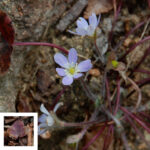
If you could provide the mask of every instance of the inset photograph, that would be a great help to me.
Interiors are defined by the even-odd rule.
[[[4,146],[33,146],[34,140],[34,117],[32,116],[4,116]]]

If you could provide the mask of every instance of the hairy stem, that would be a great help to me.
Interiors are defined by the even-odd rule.
[[[95,103],[96,99],[96,97],[89,88],[85,81],[81,78],[80,81],[81,85],[83,88],[83,89],[88,97]]]

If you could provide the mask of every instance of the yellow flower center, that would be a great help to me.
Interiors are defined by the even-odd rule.
[[[119,67],[118,66],[118,61],[114,60],[112,60],[112,66],[115,68]]]
[[[72,68],[68,68],[70,69],[68,70],[71,75],[74,75],[75,71],[75,68],[74,67],[70,67]]]

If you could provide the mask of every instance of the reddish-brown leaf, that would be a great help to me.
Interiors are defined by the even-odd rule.
[[[0,29],[1,35],[5,41],[9,43],[11,46],[13,44],[14,40],[14,30],[12,25],[11,22],[10,18],[8,17],[6,13],[5,13],[0,10]]]
[[[0,42],[0,74],[4,74],[9,68],[11,61],[11,54],[13,50],[13,47],[12,46],[7,44],[4,40],[1,39]]]
[[[11,61],[11,57],[10,59],[13,49],[12,45],[14,41],[14,30],[12,25],[11,22],[10,18],[8,17],[6,13],[5,13],[0,10],[0,74],[4,74],[9,68]]]
[[[17,139],[19,137],[24,137],[26,135],[25,130],[24,124],[23,121],[19,120],[17,120],[17,122],[16,120],[10,128],[8,128],[7,132],[9,135],[11,137],[15,139]]]

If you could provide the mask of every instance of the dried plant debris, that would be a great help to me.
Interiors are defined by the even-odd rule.
[[[68,26],[70,24],[78,17],[87,4],[88,0],[80,0],[78,1],[74,4],[74,5],[62,19],[60,20],[58,26],[57,24],[57,29],[60,31],[64,31]]]
[[[4,117],[4,145],[7,146],[32,146],[33,144],[33,117],[27,116],[19,116],[15,117]]]
[[[85,11],[84,14],[84,16],[86,19],[90,17],[89,16],[93,13],[97,14],[97,15],[101,13],[106,13],[110,11],[113,7],[113,3],[112,0],[89,0],[88,2],[88,6]]]
[[[150,124],[150,107],[149,103],[150,95],[150,70],[150,56],[149,58],[150,50],[149,43],[150,37],[149,0],[134,0],[130,1],[120,0],[36,0],[26,0],[22,1],[18,0],[0,0],[0,9],[5,10],[5,13],[0,11],[0,76],[6,72],[8,73],[0,79],[0,110],[3,111],[12,111],[25,112],[39,112],[42,103],[48,111],[39,117],[39,126],[43,129],[40,125],[46,123],[46,132],[39,136],[38,150],[99,150],[124,150],[123,145],[126,149],[141,150],[150,150],[149,142]],[[4,132],[6,146],[33,146],[33,120],[29,117],[6,117]],[[70,56],[66,61],[67,51],[72,48],[76,49],[79,58]],[[88,67],[86,59],[90,59],[93,67],[86,73]],[[15,31],[15,43],[13,43],[14,37],[14,32],[10,20],[6,14],[8,14],[12,19]],[[62,85],[62,78],[67,77],[64,83],[73,83],[70,86]],[[63,102],[64,105],[57,111],[59,102]],[[59,51],[63,52],[55,60],[54,57]],[[84,62],[79,68],[78,62]],[[85,73],[78,74],[82,69]],[[46,114],[51,114],[52,118],[47,116]],[[101,15],[101,20],[97,19]],[[71,32],[67,32],[67,27]],[[77,79],[82,76],[81,80]]]

